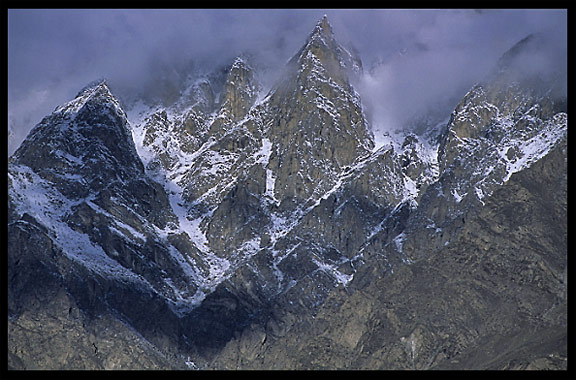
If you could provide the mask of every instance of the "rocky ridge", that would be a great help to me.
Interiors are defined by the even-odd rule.
[[[474,87],[454,110],[447,124],[375,149],[373,136],[352,83],[362,69],[361,61],[337,42],[326,16],[320,20],[299,52],[288,62],[284,77],[264,95],[248,57],[239,57],[219,76],[190,77],[181,95],[152,105],[142,103],[123,109],[104,81],[92,84],[34,128],[9,162],[9,364],[15,368],[344,368],[506,368],[525,367],[565,368],[563,345],[535,355],[534,340],[549,333],[549,345],[565,341],[565,213],[567,116],[563,101],[514,78],[509,80],[501,65],[495,76]],[[70,327],[72,334],[62,334],[56,322],[37,331],[51,336],[52,355],[33,349],[35,321],[55,320]],[[512,336],[508,350],[479,358],[479,347],[497,347],[496,337],[507,330]],[[513,299],[501,318],[486,322],[496,305],[503,306],[507,295]],[[506,201],[523,205],[524,219],[510,211]],[[428,297],[435,291],[461,295],[451,299]],[[530,334],[512,327],[518,320],[533,327]],[[81,348],[74,361],[64,351],[70,346]],[[44,291],[37,292],[35,278],[44,279]],[[468,307],[461,302],[471,297],[475,301]],[[456,319],[447,312],[463,310]],[[446,285],[442,278],[458,278]],[[114,347],[113,341],[131,344]],[[551,182],[555,192],[545,192]]]

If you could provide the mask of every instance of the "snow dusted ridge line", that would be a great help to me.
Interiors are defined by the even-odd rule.
[[[215,91],[207,76],[198,79],[188,76],[180,97],[170,106],[149,106],[140,101],[125,113],[102,81],[83,89],[75,99],[56,109],[55,113],[64,115],[69,127],[74,128],[73,118],[93,96],[104,95],[107,108],[102,112],[114,112],[126,118],[136,152],[144,166],[146,176],[158,182],[166,192],[173,220],[161,228],[141,220],[146,231],[166,244],[168,253],[184,274],[199,289],[192,296],[177,288],[168,276],[163,279],[174,295],[170,301],[180,311],[196,306],[219,284],[233,275],[236,269],[260,251],[272,251],[274,269],[280,284],[284,277],[278,265],[300,245],[290,240],[302,220],[324,202],[361,176],[368,165],[397,160],[391,164],[381,164],[386,169],[370,186],[386,181],[393,184],[386,192],[393,200],[386,203],[392,210],[386,219],[405,206],[415,209],[423,188],[440,178],[438,161],[440,125],[448,127],[448,121],[435,125],[422,135],[402,133],[384,136],[375,145],[372,132],[362,135],[357,131],[368,126],[358,94],[348,83],[348,69],[360,70],[355,58],[335,41],[330,25],[325,16],[317,25],[306,44],[292,60],[300,65],[289,78],[294,81],[298,101],[304,100],[321,123],[332,128],[322,139],[308,136],[301,145],[314,150],[316,142],[333,144],[327,137],[359,134],[353,144],[363,148],[344,160],[347,166],[330,166],[315,177],[329,179],[319,184],[306,172],[306,165],[312,167],[319,161],[313,160],[290,170],[289,174],[315,185],[294,208],[282,209],[282,178],[278,182],[278,161],[295,162],[288,149],[280,153],[284,138],[272,134],[274,121],[281,125],[280,121],[266,115],[268,110],[277,108],[272,90],[264,97],[261,89],[248,78],[246,87],[237,87],[249,74],[231,71],[248,70],[247,62],[240,58],[235,60],[220,89]],[[491,162],[480,156],[472,178],[456,185],[443,196],[450,197],[458,204],[475,196],[480,202],[499,184],[508,181],[512,174],[529,166],[548,153],[566,132],[566,113],[543,125],[543,130],[529,139],[510,135],[502,141],[459,138],[456,142],[473,154],[476,147],[488,148]],[[11,177],[15,189],[32,188],[46,204],[54,203],[58,206],[51,209],[34,206],[34,197],[20,205],[45,225],[54,225],[56,230],[72,234],[75,248],[55,234],[56,243],[79,261],[86,260],[86,265],[100,271],[141,278],[106,255],[103,249],[85,242],[90,238],[68,226],[63,218],[75,205],[33,173],[16,172]],[[232,187],[242,183],[246,170],[255,168],[260,182],[255,192],[268,224],[241,241],[232,249],[219,247],[218,221],[213,218],[221,201]],[[332,276],[340,284],[347,286],[355,274],[342,274],[335,265],[319,256],[312,259],[317,268]],[[118,221],[108,228],[134,245],[144,242],[147,237],[130,226]],[[176,235],[187,236],[186,252],[168,242]],[[363,237],[369,240],[385,227],[386,218],[367,232]],[[85,204],[114,222],[114,217],[87,198]],[[396,250],[402,254],[405,235],[403,231],[392,239]],[[511,119],[503,117],[494,121],[505,130],[515,127]],[[59,156],[72,163],[82,165],[82,160],[62,151]],[[249,96],[250,102],[236,103],[238,95],[231,88]],[[292,113],[289,103],[287,117],[303,123],[304,118]],[[338,142],[328,151],[349,148]],[[81,246],[86,243],[90,254],[82,257]],[[347,200],[333,210],[339,216]],[[404,168],[415,162],[416,172]],[[281,239],[291,248],[279,248]],[[35,183],[25,184],[27,177],[34,178]],[[499,113],[497,107],[491,104],[484,105]],[[467,121],[469,114],[464,112],[459,115]],[[78,174],[73,180],[83,181]],[[354,118],[356,110],[362,117]],[[309,112],[303,107],[297,110]]]
[[[59,248],[71,259],[81,263],[97,273],[113,277],[125,282],[134,281],[147,284],[150,288],[154,288],[145,279],[122,266],[116,261],[108,257],[101,247],[93,244],[87,235],[74,230],[63,220],[71,211],[73,207],[87,200],[85,199],[74,201],[70,200],[64,196],[50,184],[37,175],[33,170],[26,166],[18,165],[12,165],[9,177],[12,183],[10,190],[10,196],[17,200],[16,204],[16,211],[20,214],[27,213],[43,225],[50,226],[49,234]]]
[[[137,284],[143,288],[151,290],[165,298],[176,313],[181,314],[197,306],[205,296],[201,290],[191,297],[183,296],[182,292],[173,285],[169,277],[164,277],[164,283],[172,289],[172,296],[168,297],[142,276],[123,266],[119,262],[108,256],[101,246],[93,243],[90,239],[89,235],[75,230],[68,225],[66,218],[71,215],[74,207],[84,203],[101,215],[112,216],[93,202],[94,195],[77,200],[70,200],[55,189],[53,185],[36,174],[31,168],[21,165],[11,165],[11,170],[8,175],[12,185],[9,189],[9,195],[16,200],[16,212],[21,215],[28,214],[42,225],[50,227],[47,231],[49,237],[53,240],[55,245],[71,260],[104,277],[110,278],[123,283]],[[136,244],[141,244],[145,237],[131,227],[112,217],[114,224],[109,226],[112,232]],[[198,271],[177,252],[170,250],[171,255],[180,265],[188,279],[192,281],[197,281],[199,277]]]
[[[208,273],[197,278],[197,283],[203,294],[198,294],[194,297],[200,301],[220,283],[231,276],[234,272],[235,268],[260,249],[260,239],[246,241],[239,249],[244,253],[234,254],[229,258],[219,257],[212,251],[205,233],[200,225],[212,216],[215,208],[210,209],[202,214],[192,217],[190,210],[209,198],[225,192],[237,182],[237,178],[229,178],[225,181],[220,181],[205,189],[203,193],[189,204],[184,198],[185,185],[191,172],[202,166],[204,161],[210,162],[209,167],[196,174],[202,177],[207,177],[212,181],[227,173],[230,167],[228,156],[224,157],[219,151],[211,149],[222,140],[210,136],[196,151],[186,152],[179,148],[178,143],[173,144],[171,152],[176,160],[170,166],[159,171],[149,171],[148,166],[164,150],[156,144],[172,140],[172,129],[178,122],[180,112],[187,112],[168,108],[158,107],[148,108],[140,103],[129,112],[133,140],[149,177],[153,178],[166,189],[172,209],[178,220],[178,226],[173,225],[164,230],[158,230],[159,235],[186,233],[196,248],[200,251],[202,258],[208,266]],[[272,142],[267,138],[262,138],[260,149],[244,159],[247,165],[261,165],[266,169],[267,178],[265,195],[271,200],[278,203],[274,195],[275,174],[267,167],[272,150]],[[155,114],[166,113],[168,130],[160,130],[159,135],[150,145],[144,143],[147,134],[146,121]],[[220,138],[231,136],[254,117],[249,112]],[[205,122],[209,124],[216,118],[225,116],[215,113]],[[237,156],[231,159],[238,160]]]
[[[205,233],[201,230],[200,225],[205,218],[211,216],[211,211],[193,219],[188,214],[189,208],[185,206],[186,203],[183,198],[183,188],[180,183],[197,158],[215,144],[216,140],[211,138],[196,151],[190,154],[179,150],[178,161],[173,170],[165,174],[161,179],[154,173],[148,173],[166,189],[172,209],[178,220],[178,226],[156,231],[162,236],[184,232],[188,235],[191,241],[202,254],[204,259],[209,266],[209,273],[203,276],[195,271],[197,284],[200,289],[194,297],[197,303],[201,302],[206,295],[202,289],[209,291],[213,290],[219,283],[226,279],[230,272],[231,264],[229,260],[217,256],[211,251]],[[142,124],[135,124],[131,123],[133,136],[137,151],[146,167],[155,157],[155,153],[143,143],[146,131]],[[135,115],[140,116],[134,121],[137,122],[145,119],[143,109]],[[155,113],[157,109],[148,112]]]
[[[496,158],[494,165],[487,165],[479,166],[472,176],[477,176],[481,179],[475,184],[473,191],[480,202],[483,203],[483,198],[491,195],[490,186],[485,186],[485,181],[496,181],[497,184],[501,185],[507,182],[513,174],[530,167],[531,166],[549,153],[561,140],[567,136],[567,113],[557,113],[552,119],[543,122],[538,121],[540,127],[534,135],[528,139],[512,135],[506,136],[500,144],[494,147],[494,155]],[[492,178],[491,174],[501,167],[504,169],[506,174],[501,178]],[[513,128],[513,122],[508,118],[504,118],[498,121],[506,128]]]
[[[332,299],[353,293],[403,267],[418,265],[433,255],[442,256],[446,246],[459,241],[489,205],[487,199],[514,175],[543,158],[541,172],[564,186],[565,150],[567,114],[553,114],[564,105],[517,93],[494,96],[473,93],[462,100],[446,120],[433,112],[407,128],[382,133],[377,143],[357,92],[351,86],[350,70],[362,70],[350,53],[336,45],[327,27],[319,24],[314,37],[294,60],[278,85],[264,96],[263,89],[254,85],[252,72],[219,71],[197,80],[192,75],[149,105],[143,99],[124,110],[102,82],[85,87],[75,99],[54,110],[27,144],[9,167],[10,227],[18,241],[11,240],[10,260],[28,247],[35,258],[47,252],[38,242],[48,242],[51,250],[42,260],[53,260],[64,282],[77,277],[76,269],[90,282],[90,307],[102,299],[106,308],[132,329],[132,315],[165,318],[168,323],[150,333],[172,355],[171,341],[192,355],[179,358],[191,370],[231,358],[247,337],[260,339],[262,330],[290,330],[293,315],[319,316]],[[200,359],[204,346],[217,353],[216,361]],[[243,70],[246,62],[237,58],[231,70]],[[407,338],[414,362],[415,341]],[[84,290],[74,282],[69,294]],[[133,326],[150,326],[148,320]],[[535,168],[525,174],[532,178]]]
[[[176,151],[177,157],[176,164],[157,179],[167,191],[172,208],[179,221],[177,228],[164,231],[157,231],[160,235],[164,236],[169,233],[178,233],[183,232],[187,234],[209,264],[209,275],[199,280],[201,289],[212,291],[216,285],[233,274],[234,267],[238,266],[248,258],[262,249],[260,239],[246,241],[241,248],[245,250],[244,254],[234,255],[229,260],[218,257],[211,251],[206,237],[200,226],[203,220],[211,216],[211,212],[199,216],[192,220],[189,215],[190,208],[184,206],[182,181],[187,173],[201,156],[216,144],[217,140],[210,138],[200,148],[193,152],[187,153]],[[342,171],[333,187],[324,194],[320,194],[311,198],[306,209],[301,209],[289,217],[271,214],[272,222],[270,230],[270,241],[268,246],[275,254],[275,267],[286,255],[278,258],[275,248],[276,242],[287,235],[298,223],[302,218],[337,190],[371,159],[371,154],[360,158],[356,164]],[[144,145],[144,139],[146,134],[145,125],[145,120],[153,114],[164,110],[160,108],[147,109],[141,106],[129,112],[131,118],[132,134],[136,147],[145,167],[157,157],[152,145]],[[279,206],[280,202],[274,194],[276,175],[268,166],[273,147],[273,143],[266,137],[262,137],[260,148],[250,157],[245,158],[249,161],[253,161],[253,165],[261,165],[266,171],[266,188],[264,196],[271,203]],[[339,282],[345,285],[353,278],[339,272],[336,268],[332,268],[329,264],[322,263],[318,266],[334,277]],[[251,119],[253,113],[249,113],[232,128],[227,134],[231,133]],[[194,202],[199,202],[215,190],[212,186]],[[254,107],[266,107],[267,97],[261,103],[257,103]],[[214,170],[217,166],[212,164],[210,176],[218,174]],[[339,117],[335,110],[331,110],[335,118]],[[197,294],[196,299],[201,300],[203,295]],[[153,177],[157,177],[158,173],[148,173]],[[172,116],[168,116],[168,121],[174,120]],[[166,115],[171,115],[172,111],[167,111]],[[168,140],[169,136],[158,140]],[[339,86],[340,92],[345,90]],[[283,274],[278,275],[279,280]]]
[[[259,237],[245,242],[241,248],[242,252],[232,257],[236,262],[216,256],[210,249],[208,240],[200,225],[205,218],[210,217],[210,212],[191,219],[183,197],[182,183],[188,170],[195,164],[197,159],[217,143],[216,139],[210,138],[195,151],[190,153],[180,152],[174,169],[158,180],[167,191],[172,210],[178,219],[178,226],[170,225],[162,230],[156,227],[156,235],[164,238],[173,233],[186,233],[201,253],[208,266],[208,274],[202,273],[170,246],[170,254],[181,265],[184,273],[200,287],[193,296],[185,296],[166,277],[165,282],[174,292],[173,299],[167,298],[177,313],[184,313],[195,307],[220,283],[232,275],[236,267],[263,248]],[[17,202],[19,214],[28,213],[44,225],[52,225],[54,241],[70,258],[83,264],[95,272],[126,281],[136,282],[153,289],[146,279],[125,268],[106,254],[101,247],[93,244],[87,235],[74,230],[67,225],[62,218],[71,212],[72,207],[84,201],[99,214],[111,215],[88,199],[73,201],[66,198],[29,168],[15,165],[9,177],[13,185],[10,194]],[[527,140],[510,137],[496,148],[500,165],[505,165],[507,175],[501,181],[507,182],[512,174],[530,166],[548,153],[567,134],[567,114],[559,113],[552,121],[544,123],[540,132]],[[275,251],[276,242],[285,236],[297,226],[301,219],[337,191],[376,157],[393,147],[387,146],[359,159],[349,167],[344,168],[337,177],[333,187],[309,200],[308,207],[299,210],[289,218],[272,215],[271,238],[268,247],[275,252],[273,264],[280,282],[283,275],[278,268],[278,264],[291,253],[280,253]],[[274,172],[267,167],[274,147],[269,138],[263,137],[259,150],[245,159],[266,169],[266,186],[265,197],[278,205],[274,192],[276,178]],[[143,143],[146,132],[142,126],[146,111],[149,115],[159,110],[155,108],[133,113],[132,135],[138,154],[145,165],[155,159],[155,153]],[[314,258],[314,263],[322,270],[331,275],[339,283],[345,286],[352,280],[353,274],[342,274],[335,265]],[[433,172],[428,181],[437,179],[437,155],[438,147],[425,143],[418,146],[419,155],[432,164]],[[112,231],[135,243],[144,239],[143,235],[126,224],[118,223],[110,227]],[[85,90],[79,98],[58,109],[57,112],[77,112],[94,92],[94,88]],[[416,184],[408,176],[403,176],[404,197],[398,204],[413,201],[418,195]],[[490,194],[483,189],[481,180],[473,187],[473,192],[480,201]],[[61,151],[60,156],[73,163],[81,164],[81,160]],[[400,234],[394,240],[397,249],[401,252],[404,235]],[[452,194],[457,202],[467,195],[454,188]],[[518,153],[510,157],[510,148]],[[395,154],[402,152],[396,144]],[[483,167],[482,171],[493,171],[494,169]],[[244,118],[237,126],[241,125],[249,119]],[[511,121],[503,120],[499,121],[504,125]],[[27,199],[23,198],[22,194],[27,194]],[[211,175],[215,174],[213,165]]]
[[[544,124],[541,132],[526,141],[518,139],[510,141],[510,145],[499,149],[500,156],[506,161],[508,174],[504,179],[506,183],[512,174],[529,167],[534,163],[542,158],[550,152],[567,134],[567,113],[559,113],[554,116],[552,121]],[[507,155],[509,149],[515,149],[520,152],[520,157],[514,161],[510,160]]]

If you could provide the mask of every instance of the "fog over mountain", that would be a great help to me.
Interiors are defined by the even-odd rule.
[[[273,10],[89,11],[11,11],[9,140],[14,147],[45,106],[49,108],[8,160],[7,287],[8,369],[232,369],[509,370],[530,369],[568,371],[567,116],[566,11]],[[36,23],[14,22],[33,17]]]
[[[364,77],[354,86],[361,95],[378,138],[379,132],[396,129],[417,114],[448,100],[448,108],[455,106],[449,102],[451,96],[457,98],[489,70],[504,51],[530,33],[544,33],[550,42],[547,46],[565,67],[567,23],[567,12],[563,10],[515,10],[317,9],[198,9],[170,10],[136,9],[121,10],[11,9],[8,13],[8,81],[9,155],[15,150],[32,127],[59,104],[74,96],[78,88],[95,79],[104,77],[119,95],[127,96],[143,89],[147,82],[172,70],[184,70],[189,67],[211,68],[228,63],[240,53],[249,53],[263,68],[264,82],[270,84],[276,80],[284,64],[296,51],[310,29],[323,14],[328,14],[339,41],[357,52],[363,62]]]

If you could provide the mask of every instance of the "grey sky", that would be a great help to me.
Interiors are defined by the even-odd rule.
[[[311,9],[157,10],[8,10],[8,114],[13,136],[9,140],[9,152],[13,151],[33,126],[58,105],[69,100],[87,83],[98,78],[107,78],[113,87],[129,91],[151,77],[159,63],[180,64],[192,60],[201,66],[214,67],[243,52],[249,52],[269,66],[282,67],[300,47],[323,14],[327,14],[337,39],[344,45],[354,45],[363,61],[366,76],[356,87],[372,111],[376,128],[391,128],[412,112],[418,112],[442,97],[446,97],[479,80],[494,64],[501,54],[529,33],[543,32],[550,36],[553,48],[566,53],[567,10],[457,10]]]

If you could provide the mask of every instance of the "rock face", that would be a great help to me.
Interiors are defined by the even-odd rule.
[[[512,75],[515,57],[532,44],[528,38],[505,55],[493,74],[466,94],[445,125],[407,134],[403,140],[377,148],[353,83],[363,69],[360,60],[337,42],[326,16],[319,21],[298,53],[287,63],[285,74],[268,94],[263,94],[249,57],[239,57],[223,71],[184,78],[182,89],[156,102],[122,107],[105,82],[92,83],[36,126],[10,159],[8,178],[8,297],[9,367],[14,368],[102,368],[381,369],[566,369],[567,129],[566,100],[541,78]]]
[[[105,83],[97,83],[83,90],[76,99],[59,108],[36,127],[26,141],[15,153],[9,162],[9,224],[9,325],[11,343],[25,346],[17,362],[26,367],[75,368],[98,368],[120,366],[131,366],[139,360],[125,356],[116,363],[108,362],[106,358],[89,355],[88,338],[83,336],[112,318],[116,322],[108,322],[127,339],[144,344],[140,334],[153,338],[157,330],[167,334],[171,317],[182,305],[179,293],[194,294],[196,287],[186,271],[189,256],[179,251],[159,232],[169,228],[177,218],[170,210],[168,199],[162,187],[145,176],[143,167],[130,136],[125,114]],[[146,350],[150,354],[141,362],[160,367],[169,362],[151,346],[140,346],[132,350]],[[151,325],[150,316],[141,314],[144,307],[165,311],[164,327]],[[70,359],[71,352],[62,352],[53,358],[49,353],[67,345],[67,341],[82,347],[76,358]],[[57,334],[43,346],[27,347],[25,342],[34,342],[33,334]],[[113,345],[108,330],[92,338],[94,344],[103,338]],[[62,330],[51,318],[70,326],[71,330]],[[109,314],[112,309],[121,314],[121,319]],[[30,329],[29,324],[39,320],[37,328]]]
[[[226,347],[217,364],[226,368],[351,369],[566,369],[566,224],[558,228],[559,221],[566,222],[566,142],[559,144],[551,153],[532,167],[514,175],[487,200],[481,212],[467,221],[445,246],[430,252],[424,259],[390,269],[388,257],[384,255],[361,267],[345,290],[332,292],[317,313],[300,316],[289,332],[279,336],[270,325],[265,343],[252,343],[252,350],[258,348],[258,355],[250,357],[243,354],[242,345],[250,344],[252,333],[246,333]],[[552,191],[545,196],[541,191]]]

